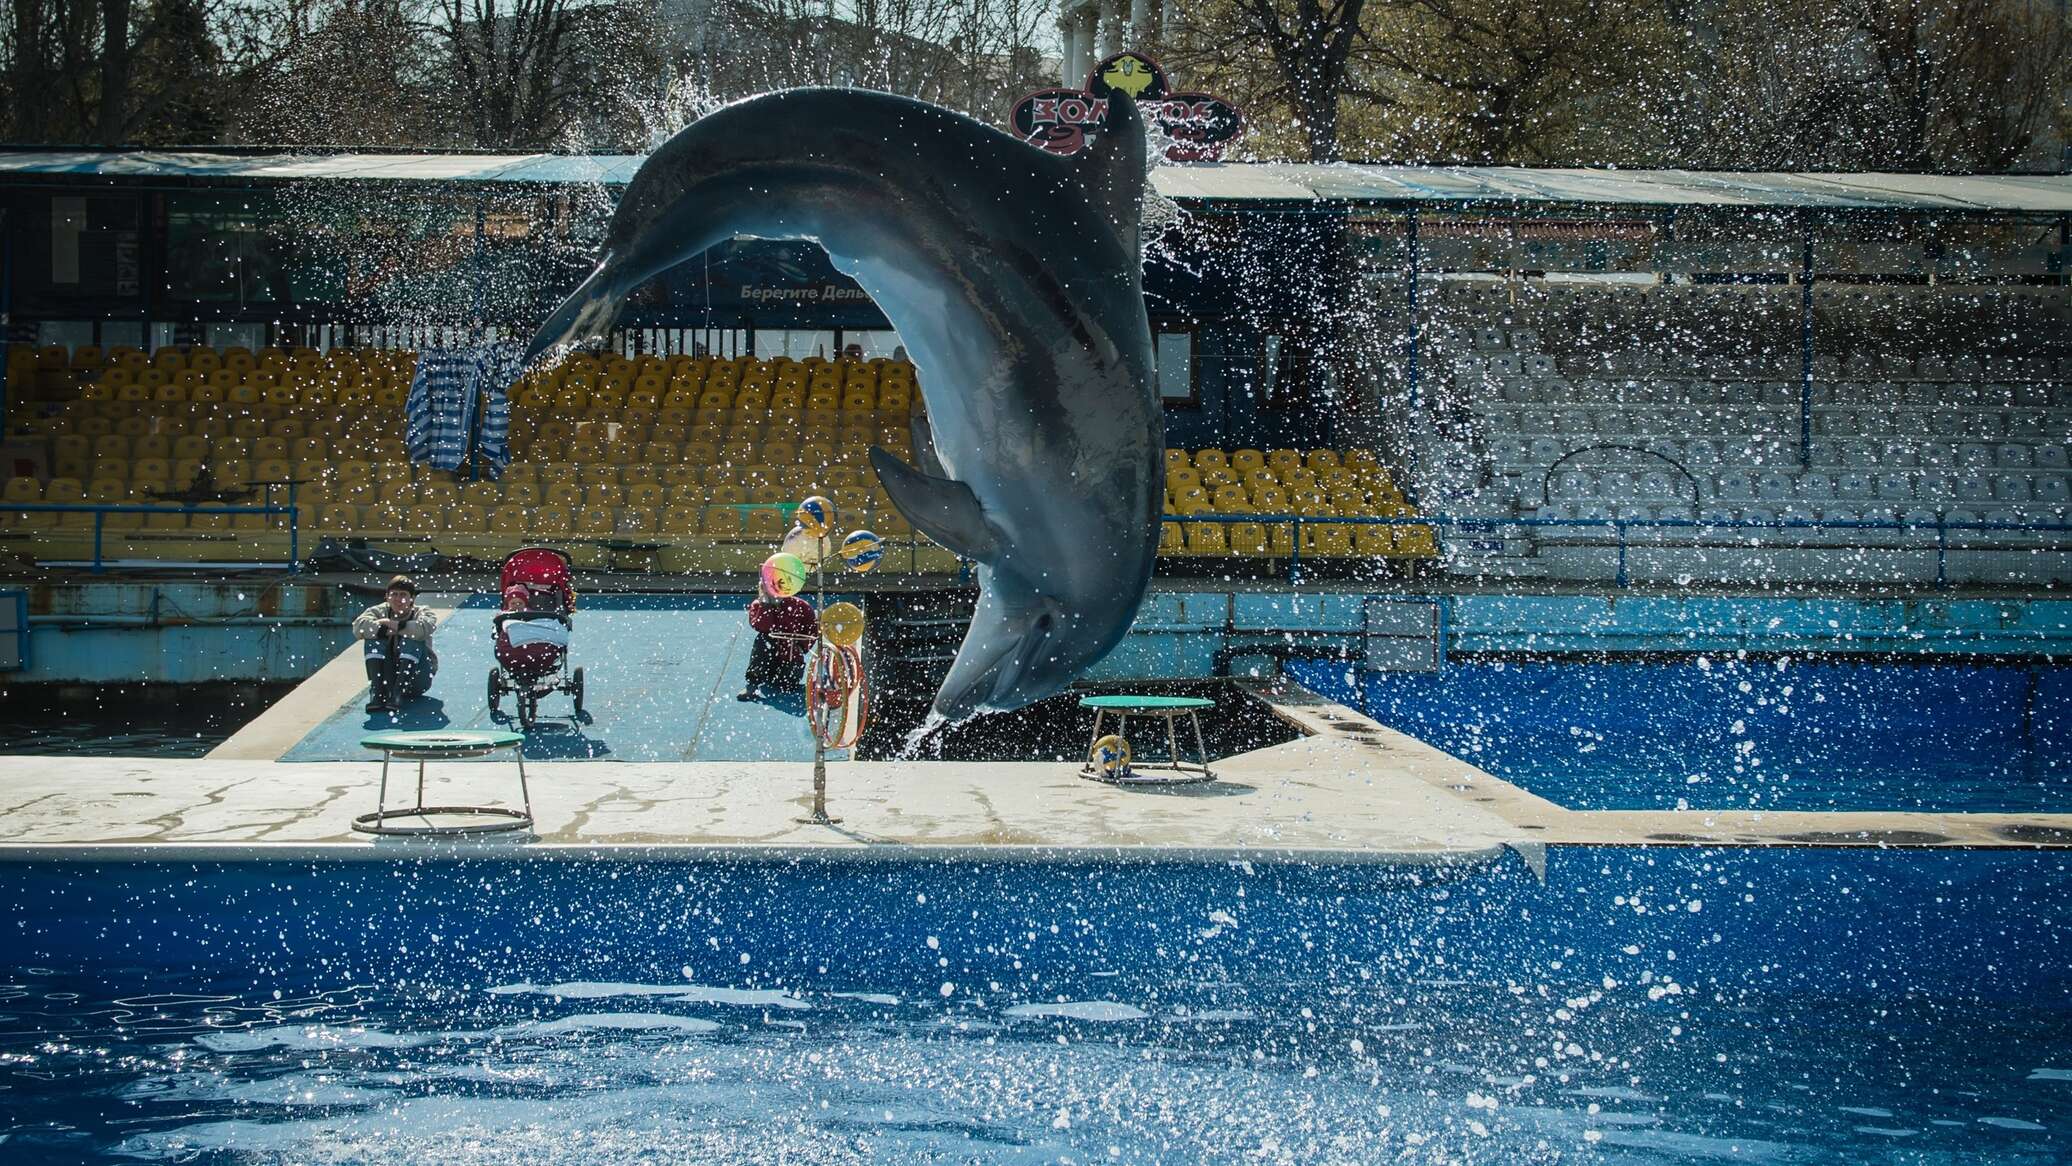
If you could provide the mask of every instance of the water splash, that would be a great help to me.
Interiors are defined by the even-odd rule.
[[[932,735],[952,722],[938,712],[931,709],[918,727],[908,734],[895,756],[895,760],[913,760],[918,757],[921,749]]]

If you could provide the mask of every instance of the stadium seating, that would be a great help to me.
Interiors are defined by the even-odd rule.
[[[1632,527],[1623,537],[1661,545],[1746,547],[1749,543],[1826,549],[1827,565],[1805,564],[1813,577],[1852,577],[1865,568],[1847,552],[1866,547],[1934,547],[1934,522],[2065,522],[2067,445],[2072,443],[2072,324],[2062,287],[1815,286],[1813,386],[1801,416],[1801,290],[1780,285],[1652,286],[1441,281],[1421,322],[1424,389],[1438,405],[1419,442],[1419,494],[1437,509],[1469,517],[1706,522],[1912,522],[1916,531]],[[1509,540],[1511,573],[1531,574],[1544,545],[1608,545],[1621,536],[1606,526],[1539,529]],[[2033,547],[2036,534],[1977,531],[1971,546]],[[1678,560],[1703,575],[1702,555]],[[1731,570],[1733,554],[1711,559]]]

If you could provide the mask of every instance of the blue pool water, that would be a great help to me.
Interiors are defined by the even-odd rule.
[[[1292,664],[1291,674],[1314,689],[1565,806],[1596,809],[1753,808],[1808,810],[2072,811],[2072,667],[1811,663],[1725,658],[1667,662],[1573,663],[1466,662],[1433,674],[1353,673],[1338,662]]]
[[[10,1163],[1115,1162],[2065,1162],[2072,1150],[2072,859],[2056,853],[1554,849],[1542,884],[1515,859],[1471,867],[892,862],[828,859],[704,862],[500,858],[341,862],[0,864],[8,914],[0,969],[0,1159]]]

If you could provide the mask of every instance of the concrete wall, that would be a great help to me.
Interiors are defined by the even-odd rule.
[[[347,623],[358,610],[338,588],[275,578],[225,583],[178,582],[93,582],[38,585],[28,588],[30,603],[29,668],[5,677],[15,683],[144,683],[177,684],[219,681],[282,681],[303,679],[344,647],[350,638]]]

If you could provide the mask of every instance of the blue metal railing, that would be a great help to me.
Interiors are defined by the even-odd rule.
[[[0,512],[88,513],[93,515],[93,547],[90,572],[101,573],[105,568],[104,543],[106,517],[111,514],[166,514],[170,513],[223,515],[256,514],[268,516],[281,515],[287,519],[288,554],[285,566],[290,573],[299,573],[299,507],[293,503],[276,505],[271,502],[255,505],[209,504],[67,503],[0,501]]]
[[[1351,517],[1286,514],[1206,512],[1188,515],[1166,514],[1162,521],[1182,524],[1196,522],[1241,523],[1292,527],[1287,576],[1291,582],[1301,582],[1302,525],[1387,526],[1425,527],[1448,532],[1493,533],[1505,527],[1598,529],[1610,531],[1616,541],[1617,559],[1616,586],[1628,587],[1628,530],[1689,529],[1704,531],[1809,531],[1880,530],[1924,535],[1932,530],[1936,538],[1937,586],[1948,587],[1947,560],[1950,532],[2072,533],[2072,523],[2018,523],[1937,519],[1933,522],[1894,520],[1814,520],[1792,519],[1752,520],[1494,517],[1462,518],[1444,515]]]

